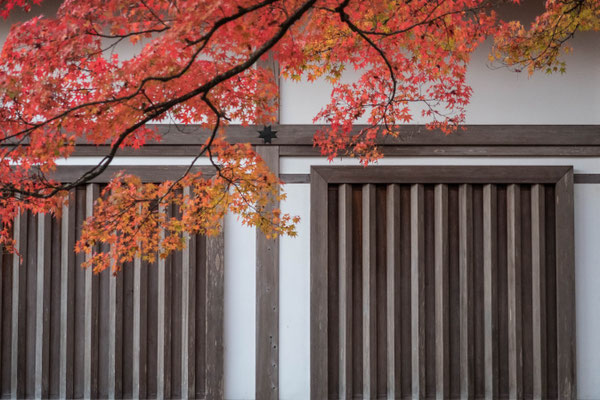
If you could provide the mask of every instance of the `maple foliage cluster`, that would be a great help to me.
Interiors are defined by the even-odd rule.
[[[256,62],[270,53],[279,64],[284,78],[326,79],[334,85],[330,103],[314,118],[331,126],[315,135],[315,143],[328,158],[344,154],[358,156],[365,164],[380,157],[375,142],[382,135],[401,135],[400,124],[412,121],[419,112],[429,120],[429,127],[451,132],[463,121],[472,90],[466,82],[466,70],[472,51],[489,36],[496,37],[491,59],[518,69],[558,71],[563,69],[564,43],[578,31],[600,29],[600,0],[547,0],[546,9],[528,28],[515,21],[501,21],[494,10],[500,1],[472,0],[64,0],[55,16],[39,16],[13,26],[0,54],[0,242],[10,249],[12,219],[21,209],[39,213],[58,213],[70,190],[99,176],[123,147],[139,148],[161,136],[146,123],[174,121],[197,124],[211,133],[197,156],[208,156],[215,168],[215,176],[204,176],[191,170],[178,180],[146,185],[134,176],[119,175],[109,184],[86,222],[77,249],[91,254],[88,264],[99,270],[118,267],[137,256],[150,260],[183,247],[183,235],[215,233],[225,212],[232,211],[270,236],[295,233],[296,218],[265,207],[273,197],[283,199],[278,180],[249,145],[227,143],[223,128],[233,120],[243,124],[272,124],[278,93],[271,71],[256,66]],[[105,157],[71,184],[52,180],[57,160],[71,156],[77,142],[111,145]],[[16,6],[26,10],[41,0],[0,0],[0,13],[6,17]],[[115,49],[126,40],[140,48],[134,55],[123,59]],[[347,67],[361,72],[358,82],[344,83],[340,78]],[[357,135],[350,134],[356,119],[367,116],[369,126]],[[167,217],[166,205],[175,204],[181,209],[178,218]],[[99,243],[110,244],[110,252],[97,252]]]

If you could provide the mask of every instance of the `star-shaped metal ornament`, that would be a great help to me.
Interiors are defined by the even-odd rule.
[[[277,138],[277,134],[276,136],[277,131],[273,131],[271,126],[264,126],[263,130],[259,131],[259,138],[263,139],[265,145],[266,144],[268,143],[271,144],[272,139]]]

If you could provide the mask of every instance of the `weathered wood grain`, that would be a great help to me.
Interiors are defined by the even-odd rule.
[[[573,172],[571,168],[556,184],[555,189],[556,237],[556,274],[557,292],[556,296],[557,312],[557,337],[558,351],[557,355],[558,373],[558,396],[562,399],[573,399],[577,398],[576,381],[576,343],[575,320],[576,311],[575,306],[575,273],[574,250],[574,225]]]
[[[111,399],[117,399],[122,397],[123,375],[122,376],[123,332],[123,274],[120,273],[116,275],[112,274],[109,277],[108,306],[108,353],[108,397]]]
[[[97,397],[98,389],[98,294],[99,288],[97,276],[94,276],[92,268],[87,268],[84,273],[84,291],[85,295],[84,302],[84,359],[83,388],[84,397],[90,398]],[[92,217],[93,213],[94,202],[99,197],[99,186],[96,184],[88,184],[86,188],[85,213],[86,218]],[[89,260],[90,254],[86,254],[86,261]]]
[[[498,397],[498,380],[497,315],[497,280],[498,258],[498,247],[497,242],[498,238],[497,189],[496,185],[485,185],[483,191],[483,258],[484,292],[484,333],[485,395],[486,399],[494,399]]]
[[[401,240],[400,234],[401,230],[400,195],[400,188],[397,184],[387,185],[386,208],[386,290],[387,362],[387,397],[393,399],[401,397],[402,391],[401,377],[402,373],[401,346],[400,334],[402,322],[400,317],[401,307],[399,303],[401,284],[400,280],[401,256],[400,244]]]
[[[311,261],[310,282],[311,311],[310,332],[311,337],[310,354],[310,397],[315,400],[328,398],[328,345],[327,341],[328,335],[328,301],[327,297],[328,279],[327,269],[328,251],[327,207],[328,197],[328,184],[313,166],[311,172],[311,224],[310,238],[311,244],[310,257]]]
[[[13,256],[12,307],[11,363],[11,372],[10,395],[13,398],[20,398],[24,397],[25,389],[25,341],[26,317],[25,313],[26,301],[26,270],[19,256]],[[15,241],[15,250],[24,257],[26,256],[28,251],[27,244],[27,227],[28,213],[22,211],[15,219],[13,224],[14,228],[13,234]]]
[[[185,247],[182,254],[181,275],[182,288],[181,289],[182,319],[182,332],[181,343],[182,349],[181,362],[181,397],[186,399],[195,397],[196,391],[195,385],[196,381],[195,372],[195,350],[196,342],[195,322],[196,312],[195,306],[196,280],[196,262],[195,258],[196,254],[196,241],[191,238],[190,234],[186,232],[183,236],[184,237]],[[185,187],[183,191],[184,196],[190,196],[191,192],[189,187]]]
[[[363,364],[363,398],[377,398],[377,320],[376,273],[376,229],[375,186],[368,184],[362,187],[362,233],[362,318],[363,340],[362,354]]]
[[[352,377],[353,355],[352,337],[353,313],[353,291],[352,268],[353,264],[352,251],[352,234],[353,230],[352,221],[352,187],[349,185],[341,185],[339,189],[339,204],[338,208],[339,212],[339,240],[338,249],[339,255],[338,259],[339,265],[339,332],[340,360],[339,371],[340,371],[339,384],[339,395],[341,399],[353,399],[353,393]]]
[[[534,185],[531,190],[531,223],[532,289],[531,287],[533,321],[532,325],[533,337],[533,395],[534,399],[542,399],[547,397],[546,380],[547,373],[546,368],[546,356],[547,352],[546,339],[547,334],[546,317],[546,254],[545,221],[546,217],[545,212],[545,191],[543,185]]]
[[[162,398],[169,398],[171,395],[171,298],[171,273],[170,269],[171,263],[171,258],[159,258],[158,263],[158,285],[157,300],[158,304],[157,327],[157,397]],[[159,212],[170,212],[171,207],[163,205],[159,205]],[[163,240],[165,236],[164,230],[161,230],[159,234],[160,240]]]
[[[411,332],[412,354],[411,358],[412,362],[412,393],[413,397],[421,398],[425,396],[426,365],[425,354],[425,265],[424,200],[424,189],[422,184],[416,184],[411,186]]]
[[[509,185],[507,191],[507,252],[508,307],[509,319],[508,323],[509,367],[509,394],[511,398],[521,398],[523,393],[523,370],[521,300],[521,208],[520,187],[517,185]]]
[[[133,378],[132,387],[133,389],[132,394],[134,398],[145,398],[147,394],[147,336],[148,322],[147,315],[148,277],[146,269],[148,267],[142,265],[142,261],[140,257],[135,257],[133,265],[134,270],[133,297],[133,353],[132,374]]]
[[[435,354],[436,398],[443,399],[449,397],[449,376],[450,370],[449,355],[449,253],[448,222],[449,218],[448,191],[447,185],[440,184],[435,186],[434,199],[434,219],[435,277],[434,281],[435,289]]]
[[[68,204],[64,205],[62,210],[61,233],[60,298],[60,349],[59,372],[59,396],[62,398],[73,398],[73,392],[74,318],[75,280],[75,260],[74,247],[75,243],[76,205],[76,192],[73,190],[69,192]]]
[[[419,183],[424,184],[438,184],[442,183],[451,184],[527,184],[556,183],[570,168],[565,166],[427,166],[420,166],[416,168],[412,166],[319,166],[314,168],[329,183],[378,184],[388,184],[392,183],[405,184]]]
[[[224,391],[224,362],[223,353],[224,339],[223,341],[224,323],[224,236],[222,232],[218,235],[206,238],[206,272],[207,276],[206,283],[206,308],[207,312],[206,321],[206,364],[205,368],[206,382],[206,400],[218,400],[223,399]]]
[[[50,299],[51,267],[51,216],[48,214],[38,214],[37,243],[37,267],[36,308],[35,312],[36,316],[35,331],[35,397],[39,399],[48,397],[49,389],[49,370],[50,366],[49,362],[50,340]]]
[[[256,235],[256,370],[256,397],[263,399],[277,399],[279,395],[279,238],[268,238],[258,229]],[[279,146],[260,146],[257,151],[269,168],[276,176],[279,172]],[[266,212],[279,207],[278,201],[272,200],[266,210]]]

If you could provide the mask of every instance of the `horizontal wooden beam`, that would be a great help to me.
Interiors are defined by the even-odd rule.
[[[396,135],[379,135],[378,144],[386,146],[395,145],[405,146],[432,145],[475,145],[498,146],[506,145],[529,146],[545,145],[550,146],[600,146],[600,125],[466,125],[454,133],[446,134],[439,130],[431,130],[423,125],[405,125],[396,127]],[[147,143],[151,145],[199,146],[205,143],[211,132],[196,125],[148,125],[159,133],[162,140],[158,143]],[[327,125],[310,125],[277,125],[272,128],[277,131],[277,138],[273,139],[274,145],[313,145],[313,137],[316,132],[328,129]],[[257,135],[262,126],[252,125],[230,125],[225,128],[225,135],[228,141],[235,143],[249,143],[260,146],[264,142]],[[355,135],[368,126],[355,124],[351,134]]]
[[[106,183],[120,171],[138,176],[145,182],[157,182],[169,179],[177,179],[185,170],[187,166],[110,166],[104,173],[91,181],[94,183]],[[74,180],[80,176],[92,166],[59,166],[56,171],[51,177],[62,182],[69,182]],[[279,177],[285,184],[307,184],[311,183],[310,174],[280,174]],[[574,174],[574,184],[600,184],[600,174]],[[210,166],[200,166],[193,169],[196,172],[201,171],[205,176],[209,177],[214,175],[214,169]],[[524,167],[514,166],[512,168],[522,169]],[[493,166],[488,166],[484,168],[498,168]],[[472,167],[479,170],[482,167]],[[365,167],[351,167],[362,169]],[[371,168],[382,168],[380,167],[368,167]],[[455,168],[465,168],[463,167],[452,167]],[[435,167],[425,167],[428,168],[437,168]]]
[[[137,176],[144,182],[159,182],[177,179],[183,175],[189,167],[185,165],[177,166],[136,166],[110,166],[100,175],[88,183],[107,183],[120,172]],[[61,182],[72,182],[78,179],[87,171],[92,169],[94,165],[78,166],[60,166],[52,173],[48,174],[48,178]],[[214,166],[196,166],[191,169],[191,172],[200,172],[209,177],[213,176],[215,172]]]
[[[378,150],[386,157],[512,157],[600,157],[600,146],[591,145],[587,146],[556,145],[552,146],[540,145],[536,146],[528,145],[524,146],[520,145],[484,146],[480,145],[453,145],[449,144],[431,145],[403,145],[381,145]],[[318,157],[322,155],[319,148],[306,145],[281,145],[280,150],[281,157]],[[147,147],[140,150],[147,153],[137,155],[152,156]]]
[[[402,156],[490,156],[596,156],[600,155],[600,125],[466,125],[458,131],[448,135],[438,130],[429,130],[423,125],[405,125],[397,127],[397,135],[380,135],[377,144],[383,147],[384,154]],[[160,142],[150,142],[140,149],[126,148],[119,150],[118,155],[123,156],[196,156],[211,132],[196,125],[157,124],[148,126],[157,131],[161,138]],[[272,144],[281,146],[281,156],[320,156],[320,150],[313,147],[313,138],[316,131],[328,129],[327,125],[276,125],[277,137]],[[247,126],[231,125],[225,128],[226,139],[232,143],[248,143],[259,146],[265,144],[257,135],[262,126],[252,125]],[[108,154],[110,145],[92,145],[82,141],[76,147],[73,156],[98,156]],[[356,135],[367,126],[356,125],[351,134]]]
[[[436,184],[440,183],[453,184],[487,184],[492,183],[496,184],[509,183],[529,184],[538,183],[557,183],[568,171],[572,170],[572,166],[421,166],[417,168],[413,166],[374,166],[370,167],[354,166],[315,166],[311,168],[318,173],[327,183],[348,183],[359,184],[370,183],[374,184],[393,183],[405,183]]]

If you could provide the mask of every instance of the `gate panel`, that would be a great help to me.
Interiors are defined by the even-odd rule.
[[[327,314],[313,314],[311,334],[311,396],[316,399],[327,398],[454,398],[575,398],[574,349],[571,344],[574,333],[574,306],[572,236],[566,236],[572,226],[572,186],[565,186],[573,172],[566,167],[520,168],[521,174],[510,175],[510,167],[449,168],[441,167],[415,167],[414,171],[401,167],[314,167],[312,173],[313,207],[322,203],[328,214],[313,209],[313,228],[327,235],[327,244],[312,242],[311,282],[311,305],[313,312],[326,305]],[[326,365],[327,377],[313,373]],[[325,360],[319,342],[327,348]]]
[[[223,233],[216,237],[186,236],[187,248],[153,264],[138,259],[125,266],[115,278],[108,270],[93,276],[91,269],[82,270],[83,254],[74,254],[74,244],[81,233],[81,227],[101,189],[97,183],[70,192],[70,200],[59,219],[50,216],[22,213],[15,221],[14,234],[22,260],[7,254],[2,255],[0,290],[1,346],[0,391],[3,397],[22,398],[154,398],[159,397],[222,398],[223,394],[223,250]],[[169,215],[176,217],[179,211],[169,205]]]

